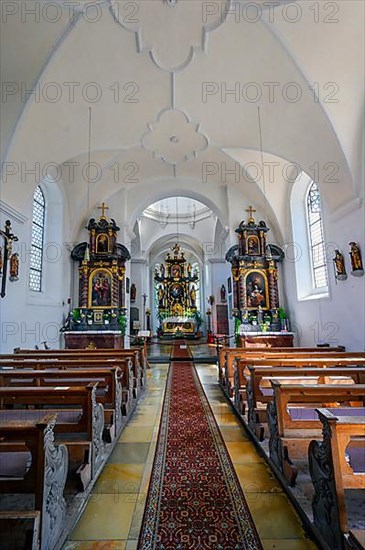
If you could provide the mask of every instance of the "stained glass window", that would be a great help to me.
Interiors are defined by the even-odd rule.
[[[328,281],[324,237],[322,216],[321,197],[317,184],[313,182],[309,189],[307,197],[307,203],[308,223],[311,257],[312,268],[314,287],[319,289],[320,288],[327,287]]]
[[[45,209],[45,200],[44,195],[40,187],[38,186],[35,191],[33,199],[32,224],[31,252],[30,257],[29,287],[32,291],[41,292],[42,288],[43,249],[44,235]]]

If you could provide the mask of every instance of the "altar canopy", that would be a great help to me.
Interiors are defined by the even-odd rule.
[[[173,255],[168,253],[164,263],[160,264],[159,268],[156,267],[154,275],[155,287],[158,312],[158,316],[160,323],[160,334],[173,336],[177,334],[194,335],[196,327],[195,319],[197,314],[197,293],[199,278],[199,274],[186,259],[183,251],[181,251],[179,244],[175,244],[172,248]]]

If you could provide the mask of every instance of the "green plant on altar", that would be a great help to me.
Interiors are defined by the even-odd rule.
[[[200,312],[198,310],[194,312],[194,318],[196,325],[196,331],[198,332],[204,321],[204,320]]]
[[[118,318],[118,322],[120,329],[122,335],[125,336],[126,332],[127,324],[127,317],[124,315],[120,315]]]
[[[234,318],[235,328],[234,330],[235,334],[235,343],[237,347],[238,347],[240,343],[239,341],[239,337],[241,322],[239,318],[237,317]]]
[[[157,310],[156,317],[159,323],[159,324],[161,328],[164,320],[168,315],[166,312],[163,312],[159,310]]]
[[[174,330],[174,337],[177,338],[183,338],[184,335],[182,331],[180,326],[177,326]]]
[[[279,308],[278,311],[278,316],[280,320],[288,319],[287,318],[287,316],[285,310],[283,308]]]
[[[108,324],[109,323],[111,318],[111,314],[109,310],[104,310],[103,315],[103,319],[104,323]]]
[[[267,332],[269,328],[271,323],[270,322],[270,321],[265,320],[267,321],[260,322],[259,325],[262,332]]]
[[[77,322],[80,318],[80,309],[78,308],[74,308],[71,313],[73,320]]]

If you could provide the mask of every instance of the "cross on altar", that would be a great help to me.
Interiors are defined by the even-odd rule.
[[[103,202],[102,201],[102,205],[97,208],[101,210],[102,210],[102,214],[101,217],[104,218],[105,218],[105,210],[107,210],[110,208]]]
[[[249,206],[249,208],[245,211],[249,213],[249,222],[250,220],[254,221],[253,214],[253,213],[257,211],[251,206]]]

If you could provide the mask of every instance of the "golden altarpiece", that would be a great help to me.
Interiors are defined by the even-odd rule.
[[[279,303],[278,280],[278,263],[284,259],[284,252],[276,245],[267,245],[266,239],[269,229],[264,221],[256,222],[253,216],[255,210],[249,206],[247,222],[242,221],[236,231],[239,240],[237,245],[233,246],[227,253],[226,260],[231,263],[233,304],[233,313],[241,322],[240,333],[244,338],[263,335],[270,345],[292,345],[293,335],[287,332],[287,327],[283,330],[282,316],[283,310]]]
[[[78,307],[74,309],[68,319],[64,330],[67,347],[86,347],[82,344],[93,344],[97,347],[113,347],[121,345],[126,324],[125,293],[125,262],[130,259],[130,254],[125,246],[117,242],[117,233],[120,229],[116,224],[115,220],[107,218],[105,214],[106,207],[104,202],[101,207],[102,214],[97,222],[93,217],[88,221],[89,242],[80,243],[72,250],[71,255],[72,260],[79,263],[78,272],[79,278]],[[81,333],[87,336],[81,339]],[[80,346],[74,343],[81,342]]]
[[[159,335],[162,337],[171,337],[175,336],[194,337],[196,332],[196,326],[197,308],[196,303],[197,287],[199,276],[193,269],[190,263],[187,262],[183,251],[180,251],[180,246],[176,243],[172,249],[173,254],[168,253],[165,260],[155,271],[154,276],[158,312],[158,316],[160,323]]]

